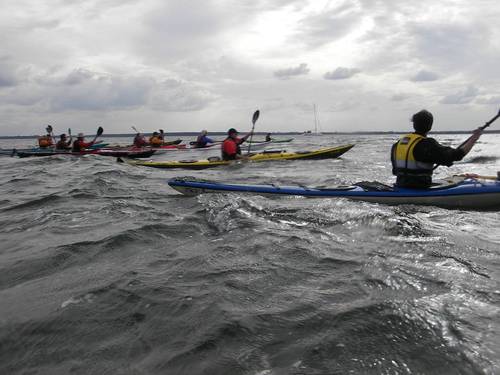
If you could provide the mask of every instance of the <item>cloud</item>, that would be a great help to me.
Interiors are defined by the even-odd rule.
[[[412,95],[405,93],[396,93],[398,94],[394,94],[391,98],[391,100],[396,102],[403,101],[410,98]]]
[[[489,105],[491,104],[496,105],[500,104],[500,95],[496,95],[498,96],[489,96],[478,98],[476,101],[476,103],[481,104],[485,104]]]
[[[169,79],[155,86],[155,87],[151,95],[151,108],[155,110],[169,112],[181,112],[198,111],[207,107],[210,103],[216,99],[216,95],[205,89],[191,84],[173,79]]]
[[[18,74],[16,70],[8,57],[0,57],[0,89],[3,87],[11,87],[17,85],[18,81],[19,81]]]
[[[479,92],[477,88],[470,84],[468,87],[454,94],[449,95],[443,98],[439,103],[446,104],[466,104],[471,102],[475,99]]]
[[[354,68],[339,67],[334,70],[335,71],[326,72],[323,77],[327,80],[336,80],[347,79],[353,77],[353,76],[361,71],[360,69]]]
[[[421,70],[413,76],[410,80],[414,82],[419,82],[434,81],[438,79],[439,77],[437,74],[429,71],[423,70]]]
[[[228,120],[259,107],[264,110],[262,124],[273,130],[303,129],[304,121],[310,121],[311,113],[302,113],[295,103],[316,103],[325,119],[344,123],[354,130],[364,128],[363,115],[370,115],[372,105],[391,116],[377,116],[369,126],[380,129],[396,129],[408,113],[424,106],[440,111],[452,110],[448,104],[467,104],[464,109],[479,112],[498,104],[500,79],[498,75],[499,35],[497,24],[500,7],[482,7],[472,2],[423,0],[419,1],[345,0],[320,2],[309,0],[243,1],[205,0],[202,7],[196,0],[151,0],[144,2],[129,0],[89,0],[84,2],[57,0],[39,2],[25,1],[6,1],[0,16],[1,51],[0,58],[0,135],[15,129],[17,124],[35,124],[42,117],[76,125],[87,132],[86,125],[105,117],[109,128],[119,131],[128,118],[142,123],[169,122],[174,130],[198,129],[209,120],[216,127],[230,125]],[[274,85],[276,79],[286,80]],[[5,124],[12,124],[8,131]]]
[[[301,63],[299,66],[291,68],[287,68],[278,70],[274,72],[274,76],[281,79],[287,79],[293,76],[305,75],[309,73],[310,69],[308,68],[306,63]]]
[[[57,73],[53,75],[47,74],[38,79],[30,78],[27,83],[12,90],[2,95],[2,101],[9,104],[25,106],[35,105],[48,112],[83,111],[102,111],[131,110],[146,107],[159,111],[167,112],[172,111],[197,111],[203,109],[217,97],[209,91],[195,84],[186,82],[176,79],[165,79],[161,81],[151,76],[145,75],[114,75],[97,72],[84,68],[78,68],[65,75]]]
[[[362,15],[360,7],[354,2],[346,1],[333,8],[325,10],[324,8],[319,12],[306,17],[300,22],[299,27],[294,39],[310,47],[315,48],[331,43],[347,35],[359,25],[362,21]]]
[[[59,87],[54,91],[50,101],[50,109],[54,111],[79,110],[88,111],[116,110],[117,109],[132,109],[146,104],[151,87],[154,83],[152,79],[144,78],[129,77],[125,79],[121,77],[100,77],[92,77],[92,78],[75,85],[66,86],[65,88]]]

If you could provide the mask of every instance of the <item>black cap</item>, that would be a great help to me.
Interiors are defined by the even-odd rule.
[[[432,127],[433,121],[433,115],[428,111],[424,109],[414,114],[412,117],[413,126],[415,130],[416,131],[420,133],[426,133],[430,131]]]
[[[234,128],[230,128],[227,133],[229,134],[227,135],[238,133],[238,131]]]

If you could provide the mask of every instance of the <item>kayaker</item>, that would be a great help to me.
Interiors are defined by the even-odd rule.
[[[432,128],[433,120],[433,116],[428,110],[421,110],[412,116],[413,125],[415,132],[405,135],[397,142],[392,146],[391,153],[392,171],[397,177],[396,186],[421,189],[429,188],[432,184],[432,177],[434,165],[452,166],[453,162],[461,160],[466,155],[467,155],[482,133],[482,128],[476,129],[468,140],[463,145],[458,148],[454,148],[441,145],[435,139],[426,137]]]
[[[238,139],[238,132],[235,128],[230,128],[227,134],[228,134],[227,138],[223,141],[221,149],[222,153],[222,160],[229,160],[242,159],[240,145],[245,142],[248,137],[252,135],[252,132],[250,132],[243,137]]]
[[[142,148],[148,145],[144,135],[141,133],[137,133],[133,141],[133,146],[137,148]]]
[[[207,130],[202,130],[200,134],[197,138],[195,146],[197,148],[202,148],[206,147],[208,143],[214,143],[214,141],[210,138],[207,136],[208,132]]]
[[[160,134],[157,132],[153,132],[152,136],[149,139],[149,144],[153,147],[159,147],[163,144],[163,140],[160,138]]]
[[[73,143],[72,151],[75,152],[80,152],[88,148],[94,144],[95,142],[95,138],[93,141],[89,142],[85,142],[85,137],[83,133],[78,133],[77,138]]]
[[[54,146],[54,142],[51,134],[50,133],[46,134],[46,135],[38,137],[38,143],[40,148],[49,148]]]
[[[272,140],[271,135],[271,133],[268,133],[265,138],[266,143],[267,142],[270,142]]]
[[[56,144],[56,150],[71,150],[72,148],[71,146],[72,138],[70,135],[69,141],[66,135],[64,133],[60,135],[60,139]]]

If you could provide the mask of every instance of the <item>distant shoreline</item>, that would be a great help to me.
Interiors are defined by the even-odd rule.
[[[306,136],[313,136],[318,137],[328,135],[380,135],[405,134],[409,131],[358,131],[356,132],[324,132],[320,135],[309,134]],[[181,137],[196,137],[200,132],[172,132],[165,135],[169,138]],[[281,136],[297,136],[306,135],[302,132],[271,132],[272,136],[278,137]],[[0,136],[0,139],[36,139],[38,135],[17,135],[15,136]],[[128,137],[133,138],[136,133],[112,134],[108,134],[104,133],[101,137],[115,138],[120,137]],[[473,132],[469,130],[470,131],[433,131],[432,134],[470,134]],[[210,132],[210,135],[217,136],[222,136],[226,135],[226,132]],[[500,134],[500,130],[492,130],[490,131],[485,131],[485,134]],[[257,132],[254,134],[264,136],[270,132]],[[143,133],[147,136],[151,136],[151,133]],[[87,138],[93,136],[93,134],[87,134]]]

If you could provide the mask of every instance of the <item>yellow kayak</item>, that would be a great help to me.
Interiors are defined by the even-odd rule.
[[[312,159],[318,159],[337,158],[352,148],[355,144],[350,144],[334,147],[324,148],[311,151],[292,152],[280,151],[266,151],[254,154],[243,160],[254,162],[285,160]],[[225,161],[217,157],[201,160],[187,160],[165,161],[151,161],[131,160],[126,162],[133,165],[152,167],[155,168],[164,168],[203,169],[232,164],[236,161]]]

